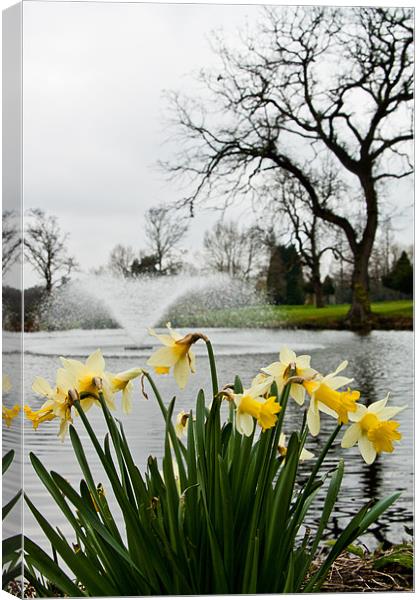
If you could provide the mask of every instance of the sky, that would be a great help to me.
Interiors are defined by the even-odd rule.
[[[179,90],[193,95],[198,90],[194,75],[201,68],[218,67],[217,58],[211,50],[209,42],[210,31],[222,28],[231,41],[247,21],[252,24],[258,16],[261,7],[249,5],[222,5],[106,4],[83,2],[34,2],[24,3],[24,202],[26,208],[40,208],[57,216],[63,231],[69,232],[69,253],[76,258],[85,271],[107,263],[110,251],[118,242],[138,250],[146,245],[143,232],[144,213],[150,207],[175,201],[183,196],[183,190],[168,180],[157,166],[158,159],[169,158],[173,147],[167,140],[165,90]],[[203,234],[221,215],[215,211],[199,209],[182,246],[193,254],[201,247]],[[412,240],[411,215],[404,211],[397,224],[399,233],[407,244]],[[244,211],[243,206],[232,208],[229,216],[250,224],[253,217],[251,207]],[[393,194],[397,203],[411,194],[410,185],[400,181]],[[38,280],[28,267],[25,276],[25,287],[35,284]]]

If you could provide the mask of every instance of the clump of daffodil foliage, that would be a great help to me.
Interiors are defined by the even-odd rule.
[[[260,369],[247,389],[237,377],[234,384],[220,387],[211,343],[205,335],[196,332],[184,336],[172,330],[168,323],[168,334],[161,335],[149,330],[162,344],[146,362],[159,375],[172,373],[178,385],[184,389],[196,367],[192,346],[201,340],[207,345],[212,391],[209,398],[200,389],[194,409],[174,415],[175,399],[166,402],[146,366],[116,374],[108,373],[99,349],[84,362],[62,358],[54,387],[38,376],[32,390],[46,399],[40,409],[24,408],[35,429],[43,422],[59,419],[59,435],[64,441],[67,431],[83,476],[77,490],[68,483],[64,473],[48,472],[36,455],[31,454],[32,465],[73,530],[73,539],[68,539],[44,517],[28,496],[25,500],[53,548],[52,557],[29,539],[25,539],[25,575],[41,597],[51,595],[51,584],[67,596],[131,596],[144,595],[317,592],[334,560],[396,500],[398,493],[375,503],[369,502],[355,514],[316,570],[311,568],[338,496],[345,464],[341,458],[333,471],[323,469],[324,459],[343,427],[342,448],[358,445],[363,459],[370,464],[380,453],[392,452],[401,435],[393,418],[401,408],[388,407],[388,397],[367,407],[360,402],[360,392],[348,387],[352,380],[339,374],[348,366],[345,362],[324,377],[311,366],[309,356],[299,356],[283,347],[278,361]],[[139,472],[121,423],[112,416],[116,395],[121,392],[124,412],[137,409],[133,401],[134,380],[140,378],[139,392],[151,387],[165,422],[164,455],[161,463],[149,456],[146,474]],[[103,466],[108,481],[99,485],[73,421],[78,416]],[[305,449],[306,437],[318,434],[324,419],[332,424],[330,436],[317,457]],[[302,407],[302,421],[294,431],[283,432],[284,418],[290,399]],[[317,527],[303,535],[306,516],[317,494],[323,495],[324,503]],[[96,405],[102,412],[109,432],[99,441],[86,413]],[[303,460],[311,460],[313,465],[304,482],[298,468]],[[221,418],[221,407],[228,405],[227,420]]]

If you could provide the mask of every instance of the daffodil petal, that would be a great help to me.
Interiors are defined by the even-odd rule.
[[[174,372],[173,372],[175,380],[177,383],[180,389],[184,389],[188,381],[190,373],[190,368],[188,360],[186,356],[179,359],[176,363],[174,367]]]
[[[128,414],[131,413],[132,407],[132,397],[133,385],[131,381],[125,386],[125,387],[122,392],[122,409],[124,414]]]
[[[403,410],[407,408],[407,405],[400,407],[385,407],[380,410],[376,412],[377,417],[382,421],[386,421],[390,419]]]
[[[309,355],[301,355],[296,358],[296,365],[298,369],[309,369],[310,367],[311,356]]]
[[[170,335],[166,334],[157,334],[154,329],[149,329],[148,332],[151,335],[155,337],[164,345],[169,347],[174,345],[174,341],[172,337]]]
[[[340,376],[328,378],[328,376],[324,378],[324,381],[331,389],[336,390],[342,387],[347,386],[351,383],[353,382],[353,378],[351,378]]]
[[[304,448],[303,448],[300,454],[299,459],[299,460],[303,462],[304,461],[313,459],[315,455],[311,452]]]
[[[86,361],[86,368],[94,372],[102,373],[105,369],[105,362],[104,358],[100,349],[98,349],[90,355]]]
[[[386,405],[388,401],[389,397],[389,392],[386,397],[369,405],[369,411],[374,413],[376,414],[383,409]]]
[[[248,437],[252,434],[254,426],[254,422],[251,415],[245,413],[241,413],[237,412],[236,415],[236,427],[239,433]]]
[[[297,358],[295,352],[288,348],[288,347],[284,346],[280,351],[279,358],[280,358],[280,362],[287,366],[292,363],[296,363]]]
[[[147,361],[147,364],[154,367],[170,367],[174,366],[179,359],[181,353],[174,347],[163,347],[156,350]]]
[[[307,415],[307,422],[309,430],[312,436],[318,436],[320,429],[320,418],[319,411],[317,405],[312,398]]]
[[[373,463],[375,459],[377,454],[373,445],[366,435],[362,435],[358,441],[358,446],[363,459],[369,465]]]
[[[44,397],[48,397],[53,395],[55,393],[46,379],[42,377],[36,377],[32,385],[32,390],[36,393]]]
[[[291,385],[290,392],[290,396],[296,401],[298,405],[302,406],[304,404],[305,398],[305,390],[303,386],[299,384],[293,383]]]
[[[348,415],[350,421],[356,422],[360,421],[362,417],[366,414],[367,410],[368,410],[367,407],[361,404],[356,404],[356,411],[352,412],[349,412]]]
[[[342,439],[341,444],[341,448],[350,448],[356,444],[361,435],[361,428],[358,423],[354,423],[348,427],[345,432]]]

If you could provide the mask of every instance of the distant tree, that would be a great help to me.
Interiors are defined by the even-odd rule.
[[[268,253],[261,238],[261,231],[256,227],[252,227],[240,229],[238,225],[232,221],[225,222],[221,220],[215,224],[213,228],[205,233],[203,243],[208,264],[215,270],[222,273],[226,273],[233,277],[241,277],[248,280],[258,267],[262,256]]]
[[[113,249],[110,254],[108,265],[110,271],[115,275],[120,275],[126,277],[131,276],[131,267],[133,262],[135,258],[135,254],[131,246],[124,246],[118,243]]]
[[[21,237],[19,234],[19,228],[17,222],[17,217],[14,211],[6,210],[2,214],[2,274],[6,273],[9,268],[15,263],[19,255],[21,241]]]
[[[382,280],[384,285],[389,288],[400,292],[404,294],[411,295],[413,294],[413,267],[408,257],[407,253],[403,251],[388,275],[384,276]]]
[[[325,297],[326,296],[331,296],[335,294],[335,288],[334,283],[332,279],[329,275],[327,275],[324,280],[322,284],[322,291]]]
[[[267,276],[267,293],[269,301],[275,304],[283,304],[298,305],[304,303],[304,284],[302,267],[299,256],[293,245],[288,246],[276,245],[272,249]]]
[[[295,244],[300,256],[301,265],[308,271],[312,292],[318,309],[324,305],[321,276],[321,262],[327,251],[337,257],[336,239],[339,234],[339,229],[327,225],[312,212],[310,198],[303,186],[288,174],[278,174],[273,187],[266,187],[266,194],[269,199],[263,211],[265,219],[267,214],[272,214],[275,220],[282,224],[284,230],[282,237],[288,237],[290,243]],[[332,197],[338,198],[343,192],[343,188],[338,179],[336,171],[329,164],[324,164],[322,180],[318,184],[319,194],[321,203],[325,206]],[[278,214],[283,214],[285,218],[284,222],[278,218]]]
[[[171,257],[173,251],[176,246],[182,239],[188,231],[188,224],[185,219],[180,216],[178,212],[167,206],[162,205],[157,207],[149,209],[146,213],[145,218],[145,231],[151,253],[157,258],[157,269],[160,273],[164,273],[167,264]]]
[[[28,261],[34,268],[37,273],[44,279],[45,291],[49,294],[55,286],[69,282],[71,272],[77,268],[77,263],[74,258],[68,255],[66,244],[68,238],[68,234],[61,231],[55,216],[49,216],[43,211],[39,209],[33,209],[29,211],[28,216],[24,239],[25,255]]]
[[[133,276],[148,275],[155,275],[159,273],[158,264],[158,259],[156,255],[145,255],[139,258],[134,259],[131,266],[131,273]]]

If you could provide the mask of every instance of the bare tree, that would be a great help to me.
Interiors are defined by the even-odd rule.
[[[340,229],[327,226],[312,210],[310,199],[306,191],[298,181],[287,173],[278,175],[274,187],[266,189],[265,194],[269,200],[263,212],[274,215],[284,214],[286,218],[283,228],[282,237],[287,231],[287,243],[296,245],[302,265],[309,271],[310,282],[314,293],[316,306],[320,308],[324,306],[323,291],[321,277],[321,263],[323,256],[330,251],[336,259],[340,256],[337,246],[337,236],[341,233]],[[345,192],[337,177],[336,171],[326,164],[323,169],[323,177],[317,184],[321,203],[325,206],[332,200],[337,201],[341,194]]]
[[[127,277],[131,275],[131,269],[133,262],[136,257],[134,252],[131,246],[126,246],[118,244],[111,251],[108,263],[108,267],[111,272],[115,275],[120,275],[124,277]]]
[[[254,274],[259,264],[262,254],[267,254],[266,249],[261,238],[261,231],[256,227],[240,229],[233,221],[225,222],[221,220],[216,223],[212,230],[205,232],[203,243],[209,265],[219,272],[227,273],[233,277],[241,277],[248,279]]]
[[[66,242],[68,238],[68,234],[61,231],[55,216],[49,216],[43,211],[39,209],[31,209],[28,214],[28,220],[24,237],[25,255],[29,263],[33,266],[35,270],[44,280],[46,293],[50,293],[55,286],[68,282],[71,272],[78,267],[74,258],[69,256],[67,252]]]
[[[182,239],[185,235],[188,229],[188,223],[181,217],[178,212],[165,205],[162,205],[155,208],[152,208],[147,211],[145,217],[145,231],[151,253],[157,257],[157,264],[159,272],[163,273],[165,269],[165,263],[170,257],[175,247]]]
[[[2,214],[2,274],[6,273],[9,268],[15,263],[19,255],[21,243],[21,237],[19,234],[19,228],[16,220],[17,218],[13,210],[5,210]]]
[[[405,8],[372,8],[286,7],[267,9],[256,34],[244,36],[242,49],[229,49],[220,37],[215,41],[223,70],[202,74],[202,79],[212,94],[213,106],[206,106],[173,93],[170,97],[182,145],[179,158],[164,166],[174,175],[189,175],[195,184],[192,193],[183,201],[192,207],[201,199],[224,195],[227,200],[258,193],[261,182],[275,171],[288,173],[307,191],[315,217],[343,230],[353,256],[352,303],[348,317],[351,327],[370,327],[371,319],[368,279],[368,265],[376,233],[384,184],[391,179],[400,179],[412,173],[411,159],[413,80],[413,11]],[[351,219],[352,202],[345,199],[339,205],[323,204],[318,185],[321,178],[320,161],[328,156],[340,170],[340,179],[353,187],[352,196],[363,218]]]

